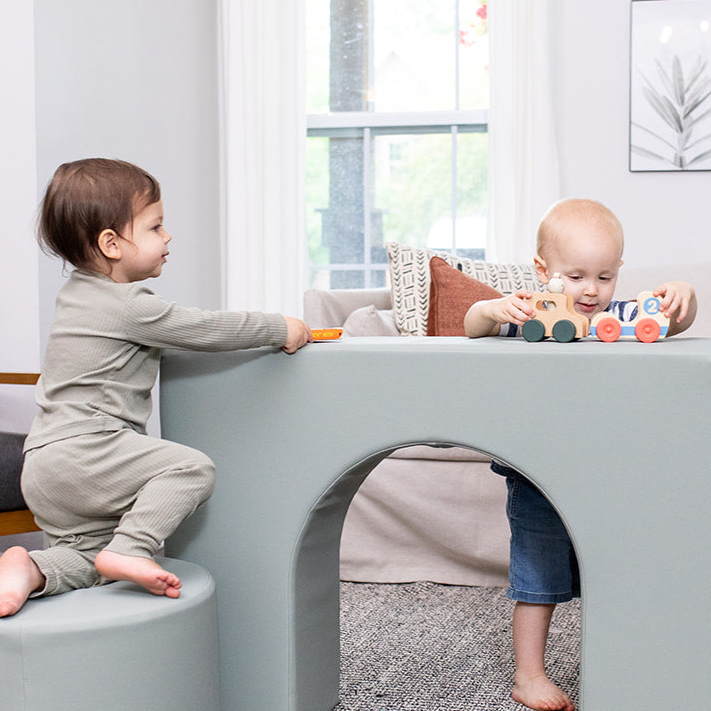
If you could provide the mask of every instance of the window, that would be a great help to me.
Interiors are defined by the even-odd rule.
[[[475,258],[485,257],[487,192],[488,38],[486,32],[486,0],[307,0],[307,103],[308,117],[306,211],[311,286],[318,288],[359,288],[385,285],[387,266],[385,243],[391,240],[412,246],[440,249]]]

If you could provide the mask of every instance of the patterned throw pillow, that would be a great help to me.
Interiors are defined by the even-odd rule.
[[[502,297],[501,293],[480,281],[467,276],[457,269],[450,266],[440,257],[433,257],[430,261],[430,296],[426,336],[465,336],[464,319],[471,305],[481,300],[487,300]]]
[[[502,264],[491,263],[458,257],[451,254],[420,248],[411,248],[392,242],[386,244],[389,262],[394,319],[399,331],[403,335],[426,336],[430,290],[430,272],[429,261],[434,256],[440,257],[451,266],[506,295],[521,289],[533,291],[542,291],[543,287],[535,275],[534,265]]]

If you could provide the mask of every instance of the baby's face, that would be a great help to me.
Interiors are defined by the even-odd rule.
[[[132,225],[123,230],[127,237],[122,243],[121,259],[115,262],[112,266],[111,278],[118,282],[129,283],[160,276],[168,255],[168,244],[172,238],[163,225],[163,209],[162,200],[147,206],[134,217]]]
[[[559,272],[565,287],[565,292],[573,297],[576,311],[588,318],[606,309],[614,294],[619,268],[622,264],[621,255],[621,242],[617,237],[606,232],[598,226],[581,223],[575,223],[567,229],[564,237],[555,238],[547,247],[544,254],[536,258],[537,272],[542,282],[547,284],[555,272]]]

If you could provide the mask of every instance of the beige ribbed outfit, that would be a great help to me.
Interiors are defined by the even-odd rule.
[[[30,554],[48,581],[36,597],[105,583],[93,566],[94,557],[105,548],[123,554],[150,557],[185,518],[212,494],[215,477],[213,462],[200,451],[146,435],[146,423],[151,411],[151,391],[157,377],[162,347],[210,351],[234,350],[268,345],[280,347],[286,342],[287,328],[282,315],[253,312],[211,312],[166,302],[142,283],[118,284],[103,275],[76,269],[59,293],[42,373],[35,394],[40,409],[25,443],[25,464],[21,479],[23,494],[39,525],[48,535],[50,548]]]

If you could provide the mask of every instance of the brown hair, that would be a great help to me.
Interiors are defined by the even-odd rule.
[[[49,184],[40,208],[38,230],[38,239],[43,251],[58,256],[77,267],[94,268],[98,258],[102,257],[97,240],[102,231],[111,229],[121,236],[122,231],[133,222],[133,217],[146,207],[161,199],[160,185],[149,173],[130,163],[118,160],[96,158],[76,161],[60,165]]]
[[[571,198],[555,203],[544,215],[539,226],[537,237],[537,255],[542,255],[554,240],[565,236],[565,229],[570,219],[593,224],[600,226],[609,234],[617,238],[620,245],[620,256],[624,245],[624,235],[622,226],[615,214],[600,202],[588,199]]]

